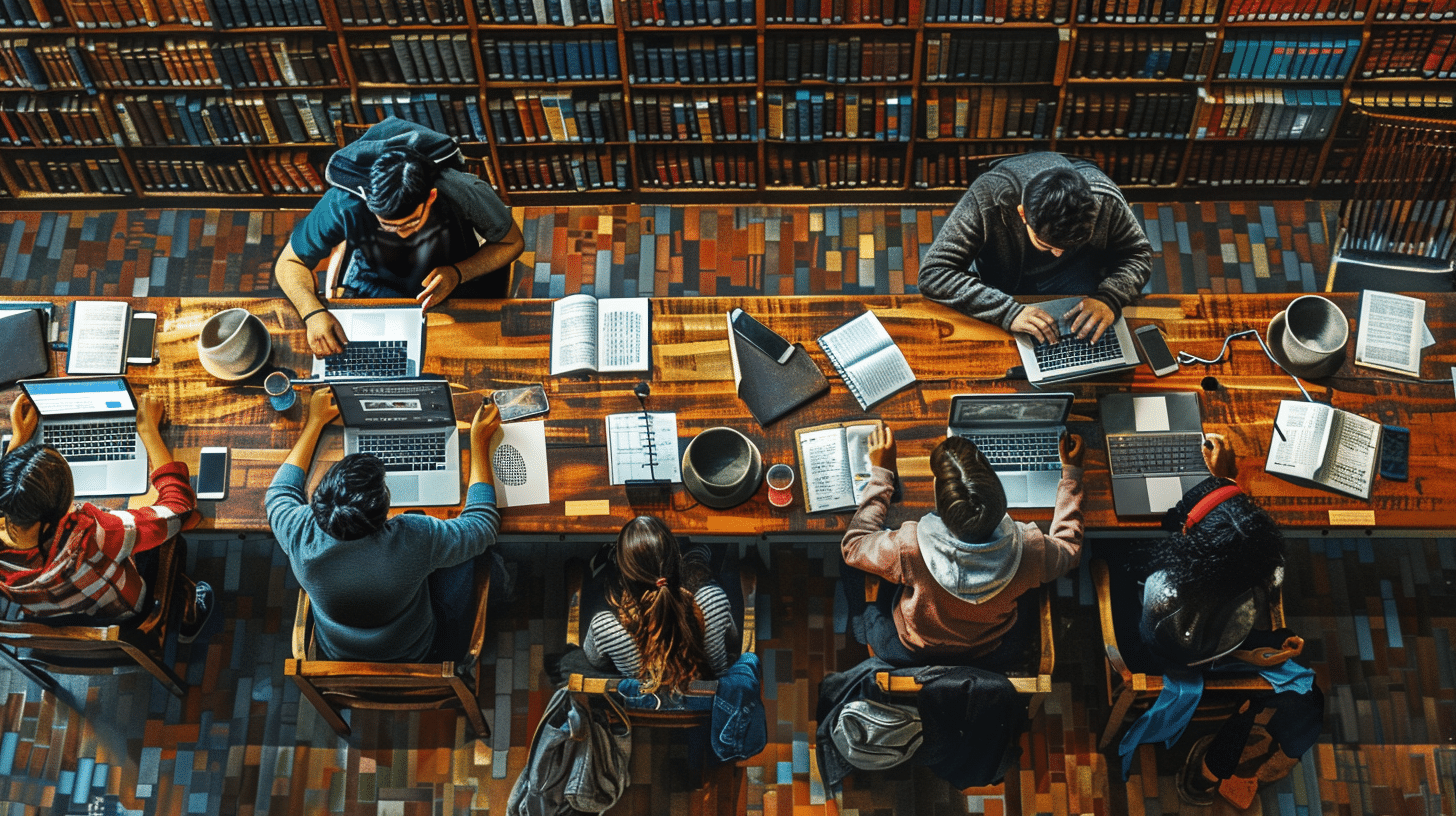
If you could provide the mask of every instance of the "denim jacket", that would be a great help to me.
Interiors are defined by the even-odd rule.
[[[756,653],[744,653],[718,680],[718,691],[711,697],[696,695],[666,696],[640,692],[640,681],[634,678],[619,681],[616,692],[629,708],[700,710],[711,708],[711,746],[719,761],[732,761],[750,758],[763,750],[767,742],[766,713],[762,702],[760,665]]]

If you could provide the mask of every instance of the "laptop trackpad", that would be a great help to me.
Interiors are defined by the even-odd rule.
[[[1021,473],[1004,474],[999,474],[1005,493],[1008,506],[1014,507],[1021,506],[1026,506],[1029,499],[1029,479],[1027,474]]]
[[[390,474],[387,479],[387,484],[390,490],[391,503],[397,505],[407,505],[417,503],[420,499],[420,480],[418,476],[407,474]]]
[[[80,464],[71,466],[74,490],[77,495],[106,495],[108,490],[107,465],[90,465]]]
[[[1145,480],[1150,512],[1161,513],[1172,507],[1182,498],[1184,491],[1181,478],[1176,476],[1170,477],[1147,477]]]

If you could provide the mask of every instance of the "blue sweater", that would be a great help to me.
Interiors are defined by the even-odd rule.
[[[288,557],[297,580],[310,596],[314,621],[314,634],[322,653],[335,660],[406,661],[423,660],[431,646],[436,628],[426,579],[434,570],[459,564],[484,552],[497,538],[500,520],[493,486],[481,483],[470,484],[464,509],[456,519],[444,520],[417,514],[395,515],[377,533],[351,541],[340,541],[323,532],[315,522],[306,496],[306,473],[295,465],[283,464],[266,493],[265,506],[273,534]]]

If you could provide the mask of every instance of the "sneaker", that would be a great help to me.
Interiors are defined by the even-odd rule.
[[[1207,780],[1202,771],[1207,750],[1215,735],[1209,734],[1202,737],[1193,744],[1186,761],[1178,774],[1176,787],[1180,799],[1183,803],[1194,806],[1208,806],[1213,804],[1217,796],[1218,782]]]
[[[185,623],[179,628],[178,639],[179,644],[189,644],[195,641],[208,621],[214,606],[214,593],[209,584],[200,580],[196,585],[195,605],[196,611],[196,618],[191,624]]]

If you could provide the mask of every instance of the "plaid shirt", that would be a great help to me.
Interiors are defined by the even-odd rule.
[[[40,617],[81,613],[103,618],[126,618],[141,611],[145,586],[131,556],[154,548],[197,523],[195,494],[189,483],[189,472],[186,463],[174,462],[157,468],[150,476],[159,496],[157,505],[130,510],[110,511],[85,502],[77,505],[59,523],[55,535],[33,550],[0,550],[0,592],[30,615]]]

